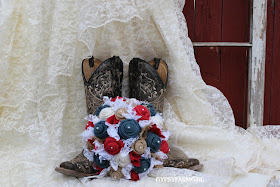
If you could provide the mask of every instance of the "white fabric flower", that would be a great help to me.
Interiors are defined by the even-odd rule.
[[[151,117],[150,120],[152,123],[157,124],[157,127],[161,129],[163,128],[163,125],[164,121],[163,117],[158,114],[156,114],[156,115]]]
[[[124,167],[131,163],[130,157],[128,153],[126,156],[122,156],[122,154],[118,153],[120,154],[115,155],[114,158],[115,161],[120,167]]]
[[[113,115],[114,115],[114,111],[110,108],[105,108],[103,109],[102,109],[99,115],[99,117],[102,121],[106,121],[106,119]]]

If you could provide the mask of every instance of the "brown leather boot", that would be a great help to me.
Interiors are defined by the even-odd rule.
[[[103,96],[113,97],[121,96],[122,81],[123,75],[123,64],[120,58],[116,56],[111,57],[103,62],[93,57],[89,58],[83,60],[82,65],[82,72],[84,83],[86,98],[86,102],[87,110],[88,114],[94,114],[97,108],[103,104]],[[95,175],[97,171],[93,167],[93,162],[91,162],[86,158],[82,152],[75,158],[69,161],[62,162],[59,167],[55,168],[56,171],[66,175],[69,175],[77,177],[83,177]]]
[[[204,165],[200,164],[199,160],[194,158],[188,158],[185,154],[185,153],[175,146],[172,146],[172,144],[169,144],[170,151],[167,154],[168,158],[165,160],[164,161],[163,166],[166,167],[184,168],[190,169],[193,170],[198,170],[202,168],[203,166]]]
[[[168,79],[168,68],[167,64],[163,60],[155,57],[153,61],[147,62],[139,58],[135,58],[130,61],[129,68],[129,74],[130,96],[131,98],[135,98],[142,101],[146,101],[152,104],[156,111],[162,113],[164,101],[163,100],[163,95],[166,90],[167,83]],[[164,160],[163,166],[167,167],[186,168],[196,170],[202,168],[202,166],[197,159],[192,158],[188,158],[179,148],[173,147],[171,146],[169,153],[167,153],[168,159]]]
[[[156,58],[149,63],[141,59],[137,58],[133,58],[129,64],[129,78],[130,94],[130,98],[135,98],[142,101],[146,101],[153,105],[157,112],[162,113],[163,105],[163,95],[166,89],[168,77],[168,69],[167,65],[162,59]]]

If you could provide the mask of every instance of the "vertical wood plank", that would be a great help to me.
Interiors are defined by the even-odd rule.
[[[221,49],[221,89],[228,99],[233,111],[235,117],[236,125],[246,128],[247,124],[246,123],[247,91],[247,82],[248,52],[248,48],[240,47],[225,47]],[[223,1],[222,24],[222,41],[241,42],[249,42],[249,31],[250,27],[249,18],[249,1],[239,0],[231,1],[225,0]]]
[[[271,98],[270,119],[270,125],[280,125],[280,99],[279,95],[280,91],[280,44],[280,2],[279,0],[275,0],[275,7],[274,28],[274,37],[273,42],[274,40],[273,49],[273,54],[272,77]]]
[[[196,6],[195,15],[195,41],[198,42],[202,41],[204,42],[208,41],[207,42],[211,41],[214,42],[221,41],[221,22],[222,4],[222,0],[196,0],[196,3],[195,8]]]
[[[195,21],[194,10],[195,12],[194,5],[194,0],[186,0],[185,7],[184,5],[183,13],[185,16],[187,22],[188,30],[188,35],[193,42],[194,42],[194,25]]]
[[[275,1],[273,0],[268,0],[267,9],[267,32],[266,37],[267,35],[266,48],[266,56],[265,75],[265,81],[264,110],[264,122],[263,120],[264,125],[269,125],[270,123],[270,116],[271,102],[271,98],[272,78],[272,72],[273,56],[273,52],[274,24]]]
[[[196,0],[195,19],[195,41],[197,42],[201,41],[205,42],[216,41],[221,41],[221,20],[222,4],[222,0]],[[220,88],[220,47],[199,47],[195,49],[195,55],[198,63],[200,67],[201,73],[203,78],[206,83],[216,87]]]
[[[254,126],[263,126],[263,113],[264,91],[264,84],[265,62],[265,55],[266,33],[266,29],[267,7],[267,0],[253,0],[253,28],[252,51],[252,60],[249,64],[249,77],[248,104],[248,108],[247,127]]]

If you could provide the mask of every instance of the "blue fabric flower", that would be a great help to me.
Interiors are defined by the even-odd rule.
[[[108,137],[107,130],[108,126],[106,124],[105,126],[105,121],[101,121],[99,122],[96,124],[95,124],[94,128],[94,132],[95,136],[103,140],[104,139],[107,137]]]
[[[153,153],[157,152],[160,148],[161,144],[161,140],[159,136],[158,135],[154,133],[149,131],[147,134],[146,143],[147,141],[147,146],[150,147],[152,153]]]
[[[150,168],[151,161],[150,159],[146,159],[142,157],[141,156],[140,163],[140,167],[136,167],[136,166],[133,167],[133,171],[137,173],[142,173],[146,171]]]
[[[139,134],[141,131],[141,129],[137,121],[132,119],[128,119],[121,121],[118,129],[118,134],[120,135],[121,139],[135,138],[140,135]]]
[[[140,104],[147,107],[149,111],[151,116],[155,116],[157,112],[153,106],[152,104],[144,103]]]
[[[98,167],[103,168],[108,168],[109,166],[109,161],[107,160],[101,160],[99,159],[99,155],[98,154],[94,154],[93,159],[93,161]]]
[[[101,107],[100,105],[97,109],[96,108],[95,115],[98,116],[102,109],[110,107],[109,105],[103,105]]]

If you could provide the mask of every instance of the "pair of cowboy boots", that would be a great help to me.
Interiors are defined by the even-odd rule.
[[[85,89],[87,110],[88,114],[95,114],[97,107],[103,104],[103,96],[114,98],[122,95],[123,62],[118,56],[114,56],[102,62],[94,57],[84,59],[82,63],[82,72]],[[135,98],[142,101],[146,101],[153,105],[157,112],[162,113],[163,107],[163,93],[165,92],[168,79],[168,68],[166,63],[162,60],[158,58],[154,58],[152,61],[148,62],[138,58],[133,58],[129,64],[129,87],[130,91],[129,98]],[[86,158],[82,152],[75,158],[69,161],[63,162],[55,170],[61,173],[78,177],[94,176],[97,171],[93,169],[93,163]],[[168,167],[187,168],[196,170],[200,168],[200,166],[198,159],[188,159],[179,149],[171,150],[168,154],[168,158],[164,161],[163,166]]]

